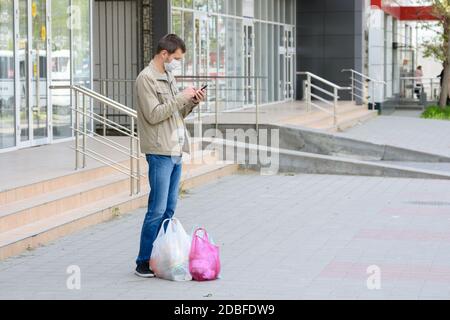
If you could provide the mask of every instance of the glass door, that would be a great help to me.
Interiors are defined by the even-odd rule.
[[[18,0],[18,11],[16,11],[18,15],[18,21],[19,27],[16,31],[16,38],[18,39],[16,49],[16,58],[19,62],[16,65],[17,74],[19,75],[18,80],[18,89],[16,95],[16,102],[18,105],[16,108],[19,114],[16,118],[17,120],[17,131],[20,132],[20,138],[18,141],[18,147],[31,145],[31,134],[30,130],[31,126],[31,122],[29,104],[29,64],[29,42],[28,7],[28,0]]]
[[[243,44],[244,74],[245,78],[244,85],[244,101],[245,105],[252,105],[254,102],[254,97],[257,92],[254,92],[255,88],[255,79],[253,79],[255,66],[254,65],[254,58],[255,54],[254,49],[254,26],[252,22],[245,20],[243,27],[243,34],[244,46]]]
[[[15,77],[14,43],[10,40],[15,38],[13,33],[14,27],[14,1],[10,0],[1,0],[0,3],[0,150],[3,149],[14,147],[16,138],[15,125]]]
[[[284,31],[285,29],[284,41],[285,39],[285,62],[284,64],[285,68],[284,77],[285,75],[284,83],[285,87],[284,88],[284,96],[285,100],[292,100],[294,97],[294,64],[295,50],[294,41],[293,30],[292,26],[285,26]]]
[[[33,0],[31,3],[32,14],[31,12],[31,32],[32,36],[31,43],[31,64],[32,66],[30,90],[31,105],[32,125],[33,136],[32,145],[38,145],[43,143],[47,143],[48,133],[48,121],[47,88],[47,34],[46,29],[47,13],[46,4],[47,0]]]
[[[47,73],[47,0],[18,0],[18,5],[17,16],[19,26],[16,31],[17,45],[17,49],[16,54],[18,62],[17,66],[19,75],[17,101],[19,113],[17,120],[17,126],[20,136],[18,147],[23,147],[39,145],[48,143],[49,139],[49,119]]]

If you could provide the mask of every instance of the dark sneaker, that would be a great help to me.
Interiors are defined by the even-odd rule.
[[[155,275],[153,271],[150,268],[147,262],[143,264],[141,264],[137,265],[135,272],[136,275],[140,277],[147,278],[151,278],[155,277]]]

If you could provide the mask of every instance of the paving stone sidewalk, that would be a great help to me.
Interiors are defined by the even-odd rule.
[[[351,128],[342,133],[338,133],[338,135],[384,144],[387,144],[404,148],[408,148],[442,155],[450,157],[450,121],[396,116],[380,116],[367,122],[362,125]]]
[[[110,222],[101,224],[64,238],[54,243],[0,263],[0,299],[7,299],[441,299],[450,299],[450,181],[326,175],[290,175],[267,176],[237,174],[192,190],[179,201],[176,214],[189,232],[196,223],[205,226],[220,246],[223,265],[222,280],[202,283],[192,281],[180,283],[154,279],[140,279],[133,274],[134,262],[138,247],[139,235],[145,208]],[[67,268],[72,265],[79,266],[81,271],[81,290],[67,290]],[[378,270],[381,289],[369,290],[367,283],[376,285]]]

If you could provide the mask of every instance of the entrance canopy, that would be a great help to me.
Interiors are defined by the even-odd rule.
[[[383,11],[399,20],[404,21],[424,21],[428,20],[431,21],[440,19],[433,13],[432,6],[420,6],[402,5],[402,1],[396,0],[371,0],[371,7],[377,7],[383,10]]]

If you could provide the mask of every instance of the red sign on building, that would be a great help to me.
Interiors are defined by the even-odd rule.
[[[410,20],[414,21],[435,20],[439,20],[439,18],[433,13],[432,6],[403,6],[396,1],[392,0],[371,0],[371,6],[377,7],[381,9],[385,12],[399,20]]]

